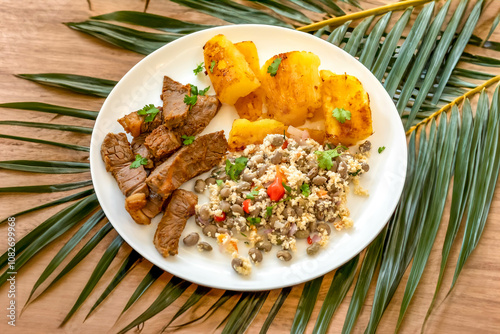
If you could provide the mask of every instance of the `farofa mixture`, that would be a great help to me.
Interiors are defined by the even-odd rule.
[[[369,141],[360,144],[356,153],[351,153],[343,146],[332,147],[328,144],[322,146],[311,138],[296,140],[280,135],[268,135],[262,145],[250,145],[242,152],[229,153],[225,162],[213,170],[210,177],[204,180],[197,180],[195,186],[196,192],[203,192],[208,188],[210,202],[196,206],[196,221],[206,236],[216,238],[218,244],[233,257],[231,264],[236,272],[243,275],[250,274],[252,265],[263,261],[263,253],[269,252],[275,244],[281,248],[276,254],[279,259],[285,261],[291,260],[296,249],[297,239],[306,239],[308,244],[307,253],[312,256],[328,243],[332,227],[338,231],[352,226],[353,222],[346,204],[346,197],[349,190],[349,181],[355,184],[355,194],[368,195],[366,191],[359,186],[359,177],[369,171],[368,158],[371,145]],[[248,257],[243,255],[238,247],[238,242],[243,242],[250,247]],[[200,243],[198,247],[201,251],[212,250],[208,243]],[[194,237],[190,234],[186,239]]]

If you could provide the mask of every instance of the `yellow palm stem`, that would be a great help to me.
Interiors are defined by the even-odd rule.
[[[443,112],[449,110],[453,105],[457,105],[468,97],[473,95],[479,92],[483,89],[487,87],[500,80],[500,75],[497,75],[482,84],[462,95],[456,98],[448,104],[443,107],[409,129],[406,133],[406,136],[410,134],[414,131],[420,126],[428,122],[436,117]]]
[[[310,31],[314,31],[328,25],[333,25],[335,26],[340,25],[350,20],[354,20],[375,15],[380,15],[392,11],[405,9],[411,6],[416,6],[424,4],[436,0],[408,0],[375,8],[358,12],[343,16],[329,19],[317,22],[312,24],[297,28],[297,30],[306,32]]]

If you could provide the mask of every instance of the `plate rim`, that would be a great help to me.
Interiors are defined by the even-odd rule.
[[[301,279],[285,284],[268,284],[260,288],[253,287],[248,289],[243,286],[231,286],[229,287],[212,282],[206,282],[201,280],[176,273],[172,273],[159,264],[149,258],[140,247],[134,247],[135,242],[123,231],[120,225],[108,218],[113,227],[129,246],[154,265],[171,274],[193,283],[207,287],[221,289],[237,291],[263,291],[297,285],[315,279],[339,268],[359,254],[370,245],[385,227],[388,223],[401,198],[407,174],[407,156],[408,152],[405,133],[401,122],[398,127],[402,135],[402,139],[405,143],[404,148],[404,159],[401,159],[404,165],[404,171],[398,186],[398,197],[394,196],[384,224],[381,225],[377,233],[367,238],[365,243],[359,245],[351,256],[340,262],[338,266],[324,270],[319,269],[316,274],[310,275],[305,279]],[[313,38],[316,37],[305,32],[287,28],[262,24],[237,24],[235,25],[230,25],[215,27],[188,34],[165,45],[146,56],[128,70],[112,89],[101,106],[99,113],[95,121],[94,128],[98,123],[100,118],[103,117],[101,111],[105,109],[110,102],[112,95],[134,71],[138,67],[156,54],[167,48],[172,48],[186,38],[191,38],[197,35],[205,34],[209,31],[216,31],[221,34],[225,30],[250,28],[265,28],[273,30],[279,30],[294,34],[302,34]],[[93,144],[96,141],[97,131],[93,131],[91,139],[89,156],[91,177],[95,193],[102,209],[107,217],[110,216],[107,211],[99,199],[100,187],[96,186],[97,178],[95,174],[97,169],[95,159],[92,157],[95,155],[100,157],[100,152],[96,154],[92,152],[97,149]],[[323,43],[329,47],[333,47],[346,56],[356,60],[358,66],[363,67],[378,83],[385,93],[385,89],[380,81],[374,77],[373,73],[357,59],[342,49],[318,37],[316,42]],[[391,102],[391,112],[397,112],[395,105]],[[388,98],[392,101],[389,95],[386,93]],[[97,143],[99,148],[101,143]]]

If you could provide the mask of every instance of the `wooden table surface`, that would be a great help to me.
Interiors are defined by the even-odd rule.
[[[118,80],[144,56],[120,49],[66,27],[61,22],[82,21],[91,16],[119,10],[143,10],[144,0],[108,1],[100,0],[85,1],[64,0],[26,1],[3,0],[0,5],[0,102],[35,101],[98,111],[103,100],[39,85],[14,77],[13,74],[58,72],[78,74]],[[17,320],[15,329],[7,325],[6,313],[8,288],[6,284],[0,288],[0,327],[0,333],[96,333],[115,332],[137,316],[151,304],[171,276],[166,272],[127,313],[115,324],[117,318],[130,296],[151,266],[147,260],[142,263],[127,276],[95,313],[84,322],[84,318],[129,250],[128,246],[122,249],[93,293],[71,320],[62,329],[58,326],[74,303],[109,242],[117,235],[113,230],[86,259],[46,294],[29,306]],[[455,290],[434,312],[426,329],[426,333],[500,333],[500,188],[497,188],[482,240],[462,272]],[[402,333],[414,333],[419,331],[434,290],[441,258],[441,249],[447,224],[442,224],[428,264],[402,326]],[[0,139],[1,160],[22,159],[87,161],[88,153],[60,149],[45,145]],[[38,254],[18,273],[16,286],[18,310],[23,306],[33,285],[52,258],[73,233],[75,229]],[[71,182],[90,178],[89,174],[45,175],[0,170],[0,186],[36,185]],[[63,196],[70,192],[50,194],[0,194],[0,218]],[[66,132],[9,126],[0,126],[0,133],[33,137],[89,146],[90,136]],[[92,126],[92,121],[43,113],[5,109],[1,109],[0,120],[20,120]],[[210,17],[188,11],[183,7],[167,1],[152,0],[147,12],[167,15],[200,23],[220,22]],[[289,333],[303,284],[293,289],[270,329],[270,333]],[[408,271],[378,327],[380,333],[394,332]],[[144,333],[157,333],[193,291],[192,287],[171,306],[145,323]],[[19,239],[45,219],[61,209],[61,206],[18,217],[16,228]],[[233,300],[206,322],[185,328],[181,333],[212,332],[234,304]],[[248,332],[257,334],[279,291],[273,290]],[[330,333],[339,333],[342,327],[352,289],[333,317],[330,328]],[[446,289],[450,283],[459,250],[460,242],[455,242],[439,301],[443,300]],[[367,300],[354,332],[362,333],[367,323],[375,287],[372,283]],[[326,277],[311,319],[316,318],[333,276],[331,272]],[[221,294],[222,290],[213,290],[209,295],[208,302],[201,305],[194,314],[200,315]],[[6,251],[6,225],[0,227],[0,252]],[[360,1],[365,8],[392,1]],[[481,32],[489,29],[492,19],[480,21]],[[494,11],[487,17],[494,17],[500,10],[500,6],[489,7]],[[443,217],[446,223],[449,214],[449,203]],[[311,321],[306,331],[311,333],[315,321]],[[193,313],[189,312],[180,321],[189,320]],[[495,33],[491,39],[500,41],[499,33]]]

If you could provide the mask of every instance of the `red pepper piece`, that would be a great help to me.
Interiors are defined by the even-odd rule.
[[[242,207],[243,205],[243,209],[246,213],[250,213],[249,207],[251,203],[251,199],[245,199],[243,202]]]
[[[214,217],[215,221],[220,222],[224,221],[226,218],[226,213],[224,212],[223,211],[221,216],[219,216],[215,215]]]

